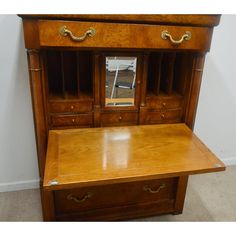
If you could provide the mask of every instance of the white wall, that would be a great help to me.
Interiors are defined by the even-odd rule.
[[[201,89],[195,126],[194,132],[208,145],[208,147],[221,158],[221,160],[227,164],[236,164],[236,57],[236,15],[223,15],[219,26],[215,28],[210,52],[207,56],[206,60]]]
[[[3,30],[0,38],[0,191],[14,190],[28,188],[33,188],[38,186],[38,172],[35,141],[31,103],[26,56],[23,39],[22,27],[20,18],[15,15],[0,15],[0,28]],[[223,15],[219,26],[215,30],[210,54],[207,56],[204,74],[195,126],[195,132],[222,160],[228,164],[236,164],[236,140],[235,136],[236,132],[236,64],[234,56],[236,55],[236,46],[235,42],[236,36],[236,15]]]
[[[0,27],[2,30],[0,40],[0,191],[14,190],[27,188],[38,187],[38,171],[36,155],[36,151],[33,121],[31,101],[29,84],[26,53],[24,47],[21,19],[15,15],[0,15]]]

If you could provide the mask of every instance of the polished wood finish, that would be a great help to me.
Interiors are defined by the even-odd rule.
[[[162,201],[167,199],[170,200],[174,200],[176,191],[177,178],[171,178],[170,179],[166,179],[146,181],[141,181],[133,183],[132,182],[128,183],[109,184],[107,185],[87,187],[83,187],[76,189],[59,190],[54,192],[56,205],[56,211],[57,215],[78,212],[86,210],[95,210],[97,209],[115,207],[125,205],[133,205],[139,203],[143,203],[148,202],[150,203]],[[145,189],[150,187],[150,190],[156,191],[155,194]]]
[[[159,125],[120,127],[112,127],[104,128],[64,130],[50,131],[44,184],[45,189],[58,189],[82,186],[100,185],[108,183],[115,183],[133,181],[157,178],[163,178],[216,171],[224,170],[224,165],[192,132],[185,124],[168,124],[166,125]],[[52,180],[56,180],[60,183],[56,185],[50,184]],[[170,153],[175,153],[174,157]]]
[[[55,102],[55,101],[49,103],[49,109],[51,113],[80,113],[89,112],[93,110],[93,106],[92,101],[79,101],[71,102],[70,100],[68,101],[59,101]]]
[[[89,22],[53,21],[45,21],[43,20],[38,22],[39,31],[40,47],[50,46],[57,47],[62,47],[97,48],[107,48],[140,49],[144,48],[149,49],[189,49],[199,51],[208,51],[210,46],[210,41],[207,39],[211,38],[212,32],[212,28],[198,27],[173,26],[163,25],[158,26],[148,25],[132,24],[106,23]],[[60,28],[65,26],[77,36],[81,36],[91,27],[96,30],[96,34],[92,37],[88,37],[84,40],[80,42],[75,42],[68,36],[61,36],[59,32]],[[191,40],[185,41],[181,44],[177,45],[171,43],[170,40],[165,40],[161,38],[161,33],[166,30],[176,39],[180,39],[186,31],[191,31]],[[133,37],[140,34],[142,32],[143,37],[136,37],[134,41]],[[157,35],[157,37],[153,37],[153,35]]]
[[[157,97],[158,96],[151,96],[146,98],[146,106],[151,109],[170,109],[181,108],[182,106],[183,101],[183,97],[181,95],[177,94],[170,96],[165,96],[165,95]]]
[[[41,184],[41,192],[44,221],[61,220],[117,220],[169,213],[178,214],[182,212],[189,174],[224,170],[224,166],[200,141],[192,132],[195,118],[205,54],[209,50],[214,26],[219,25],[220,15],[20,15],[23,21],[25,44],[27,50],[34,116],[36,138]],[[137,57],[135,92],[134,105],[125,107],[105,106],[106,56],[121,57],[119,56]],[[78,37],[91,27],[95,27],[96,33],[93,37],[87,37],[83,42],[74,42],[71,38],[59,35],[59,28],[64,25]],[[147,195],[140,189],[146,180],[151,184],[167,181],[168,188],[160,190],[160,194]],[[192,33],[191,39],[176,45],[161,37],[162,30],[167,30],[177,41],[187,30]],[[89,189],[98,193],[97,198],[86,198],[85,205],[77,205],[66,199],[71,192],[80,201]],[[107,145],[112,135],[112,145]],[[123,127],[107,128],[110,126],[127,126]],[[151,124],[161,125],[141,126]],[[46,159],[46,172],[44,172]]]
[[[93,118],[92,113],[88,114],[67,115],[51,115],[51,124],[50,122],[51,127],[66,127],[70,126],[75,127],[92,127],[93,125]]]
[[[172,213],[174,209],[174,200],[164,199],[166,200],[154,202],[150,202],[152,203],[147,202],[135,204],[125,205],[114,207],[108,208],[104,208],[93,210],[84,211],[73,213],[60,215],[56,215],[55,218],[58,221],[110,221],[119,220],[130,219],[147,216],[154,216],[158,214],[165,214]]]
[[[187,190],[188,176],[180,176],[178,182],[176,197],[175,202],[174,210],[174,214],[181,214],[183,210],[184,203],[186,190]]]
[[[114,126],[129,125],[133,124],[133,125],[137,124],[138,120],[138,113],[136,112],[132,112],[120,111],[118,112],[105,112],[101,114],[101,126]]]
[[[182,109],[167,109],[169,110],[155,111],[151,111],[147,112],[146,117],[145,124],[152,124],[169,123],[177,123],[181,122],[182,118]]]
[[[195,57],[194,60],[194,64],[191,82],[190,88],[190,92],[189,94],[190,98],[188,99],[189,103],[187,106],[185,120],[186,124],[193,129],[194,127],[195,118],[196,114],[196,111],[198,100],[200,90],[202,75],[205,58],[204,54],[200,54]]]

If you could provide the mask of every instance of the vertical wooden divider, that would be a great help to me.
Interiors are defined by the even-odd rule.
[[[162,67],[161,80],[160,84],[161,90],[169,95],[172,93],[173,82],[174,76],[174,71],[175,61],[176,53],[167,53],[163,55]]]
[[[143,107],[145,106],[146,102],[147,85],[148,71],[149,55],[148,53],[145,53],[143,57],[143,67],[142,72],[141,89],[141,101],[140,106]]]
[[[76,52],[76,73],[77,77],[76,75],[77,83],[77,96],[79,99],[80,95],[80,68],[79,59],[80,55],[79,52]]]
[[[64,57],[63,52],[60,52],[61,62],[61,68],[62,82],[62,95],[64,99],[66,98],[65,83],[65,78],[64,63]]]
[[[160,85],[161,75],[162,61],[163,53],[158,53],[157,55],[156,53],[155,61],[155,65],[154,65],[156,69],[155,68],[154,81],[154,86],[155,92],[154,90],[155,95],[158,95],[160,91]]]
[[[100,126],[100,122],[101,104],[101,96],[100,92],[101,84],[101,63],[101,55],[97,52],[96,51],[93,55],[93,89],[94,107],[94,127],[98,127]]]
[[[149,58],[150,54],[149,53],[145,53],[143,56],[143,66],[142,71],[141,86],[141,90],[140,88],[141,94],[140,106],[139,115],[139,124],[143,124],[145,123],[146,113],[146,106],[145,108],[146,102],[147,87],[148,71]]]

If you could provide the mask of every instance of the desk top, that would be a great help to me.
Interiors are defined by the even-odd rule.
[[[220,171],[225,169],[224,165],[192,132],[185,124],[168,124],[166,125],[154,125],[119,127],[98,128],[61,130],[50,130],[49,134],[48,149],[45,172],[44,183],[45,189],[57,189],[84,186],[132,181],[145,180],[157,178],[163,178],[209,172]]]
[[[37,19],[60,20],[73,20],[88,21],[111,22],[117,23],[118,22],[144,24],[163,24],[178,25],[201,26],[212,27],[218,25],[220,20],[220,15],[216,15],[212,14],[211,15],[199,14],[145,14],[89,14],[50,14],[52,15],[44,14],[36,14],[32,15],[28,14],[20,14],[19,16],[24,19]]]

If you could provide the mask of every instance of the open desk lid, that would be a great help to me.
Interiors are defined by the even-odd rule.
[[[225,169],[224,165],[199,139],[185,124],[169,124],[165,125],[154,125],[119,127],[97,128],[62,130],[50,130],[49,137],[44,180],[44,188],[52,190],[75,187],[132,181],[145,180],[157,178],[164,178],[202,173],[221,171]]]

